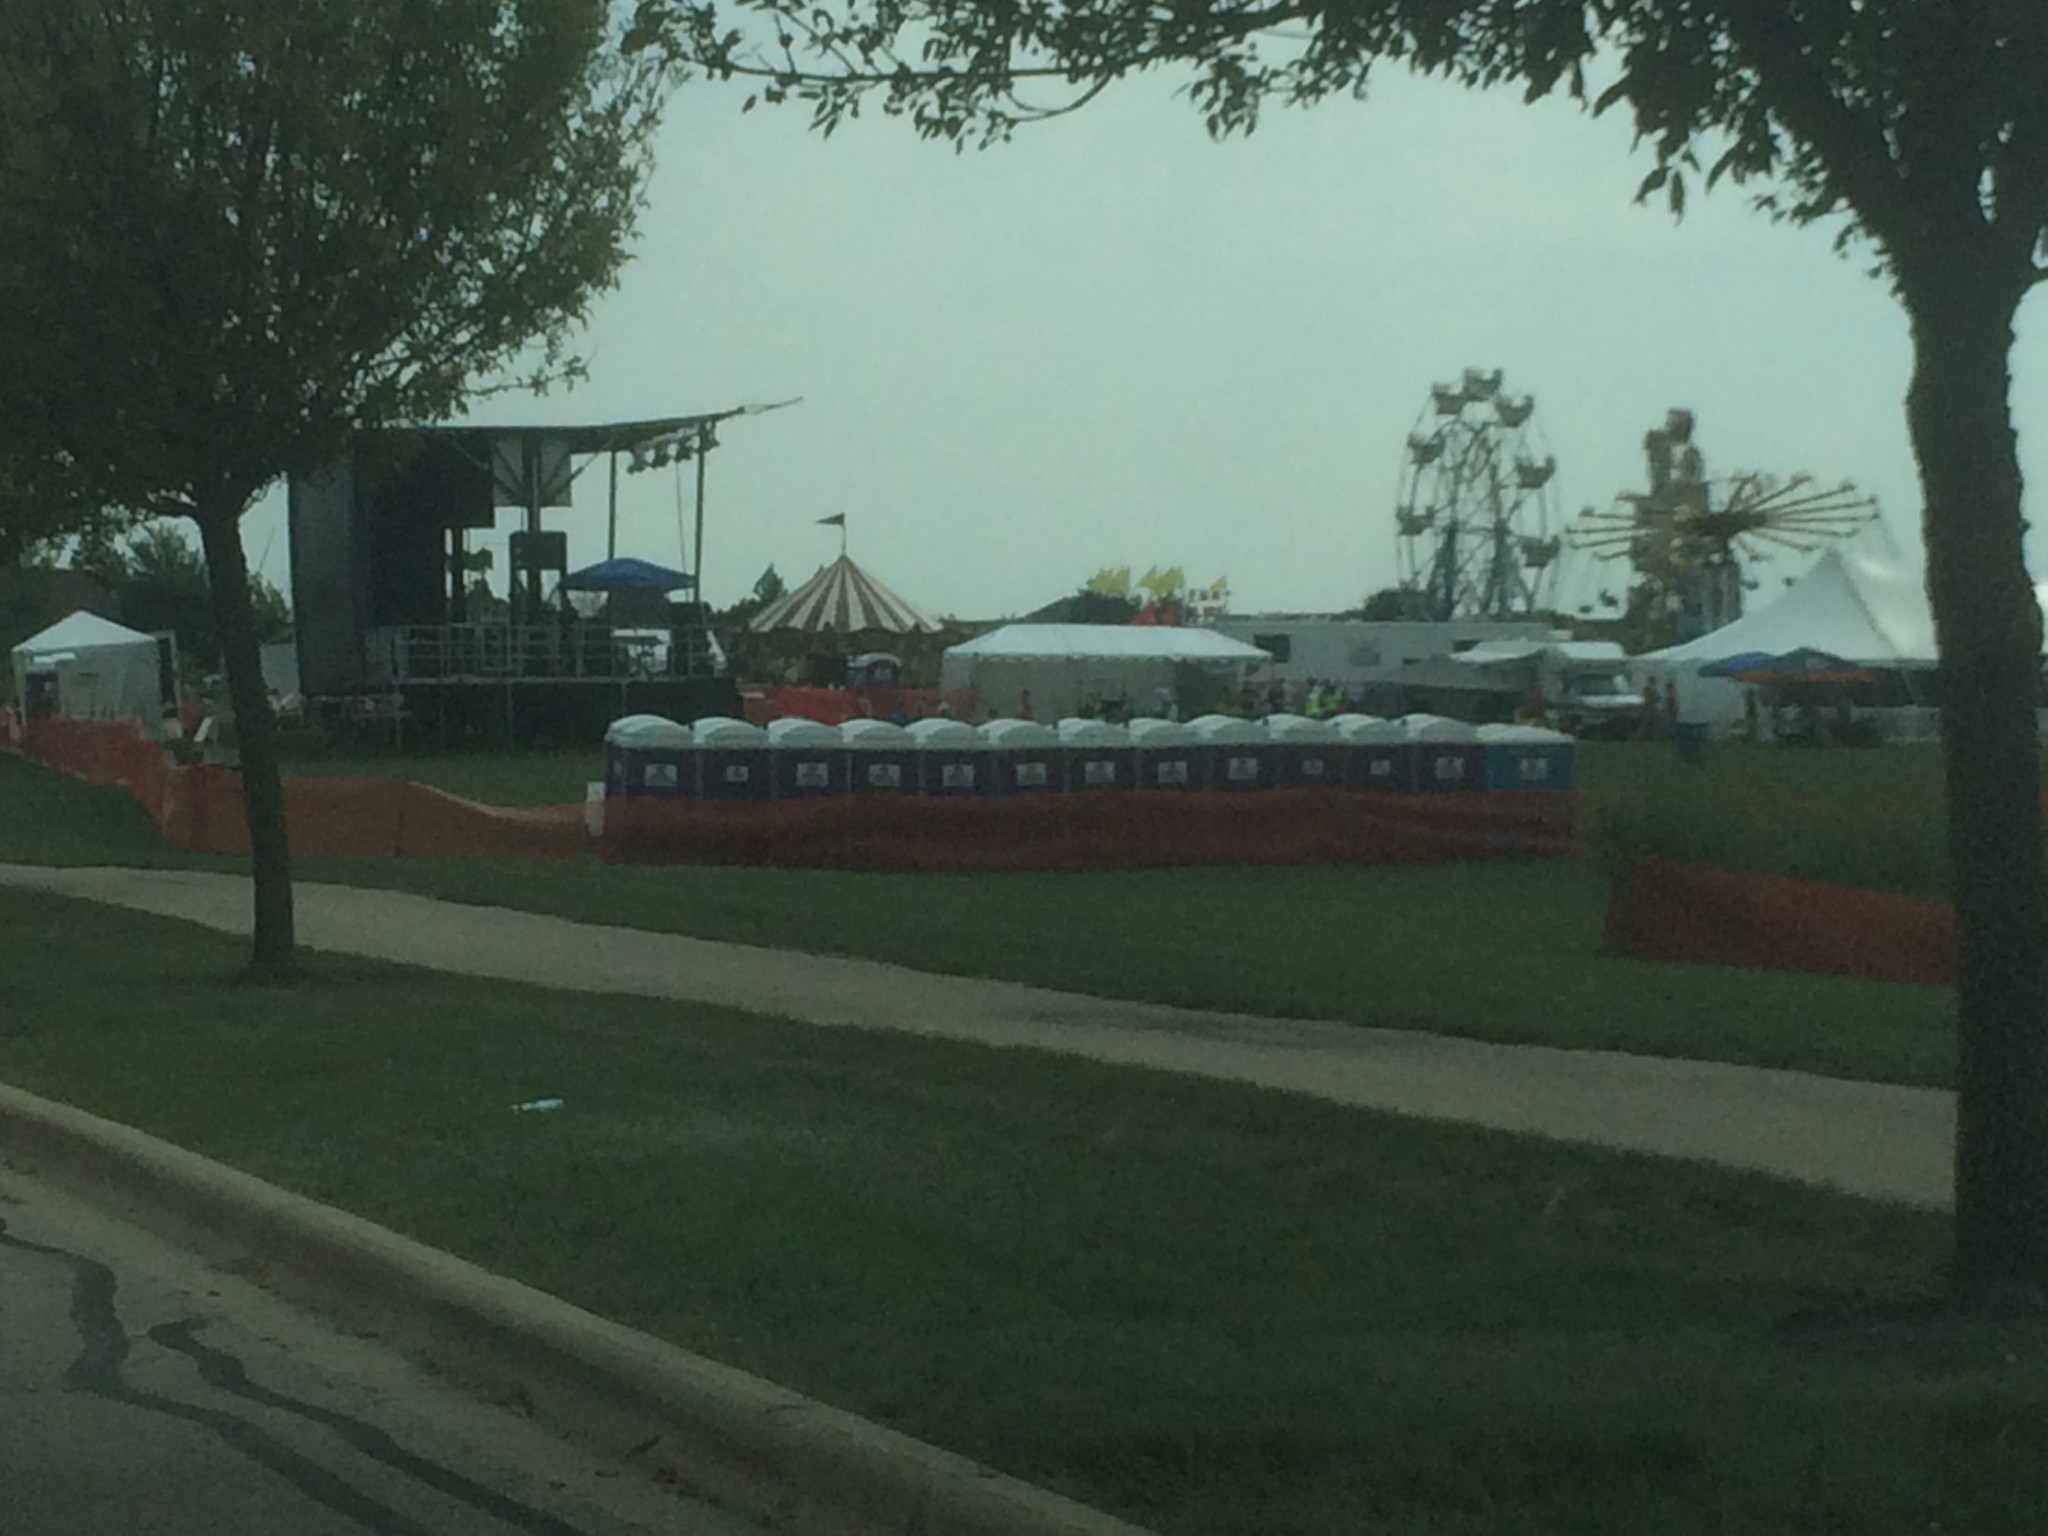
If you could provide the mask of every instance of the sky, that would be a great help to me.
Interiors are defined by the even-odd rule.
[[[583,348],[592,376],[571,392],[489,400],[472,420],[510,424],[638,419],[801,397],[801,405],[728,424],[708,465],[705,582],[715,606],[743,597],[770,563],[792,586],[837,554],[839,534],[816,519],[843,512],[853,558],[927,612],[970,619],[1013,617],[1073,591],[1102,566],[1179,566],[1198,584],[1228,578],[1233,612],[1336,611],[1395,581],[1405,444],[1435,384],[1479,366],[1536,398],[1534,429],[1556,460],[1555,523],[1644,483],[1640,439],[1673,406],[1693,409],[1710,474],[1805,471],[1875,493],[1893,539],[1915,549],[1920,501],[1902,410],[1911,359],[1906,325],[1865,250],[1836,254],[1831,229],[1773,225],[1734,187],[1695,197],[1683,222],[1632,197],[1651,163],[1624,120],[1386,71],[1366,100],[1271,112],[1251,138],[1213,142],[1170,74],[1125,81],[1076,115],[1022,128],[1010,144],[958,154],[875,112],[823,140],[800,105],[741,112],[742,88],[685,84],[669,110],[631,266],[594,308]],[[2029,480],[2048,485],[2048,321],[2038,300],[2022,317],[2013,396]],[[621,477],[620,553],[681,565],[675,470]],[[599,463],[565,514],[572,566],[605,556],[605,478]],[[272,494],[245,526],[250,552],[281,585],[289,572],[281,495]],[[1568,607],[1626,574],[1579,557],[1560,590]],[[1781,557],[1758,572],[1766,592],[1802,562]],[[2048,573],[2048,544],[2028,548],[2036,578]]]

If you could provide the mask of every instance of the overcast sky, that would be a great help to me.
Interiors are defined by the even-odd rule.
[[[1237,612],[1342,609],[1397,578],[1394,511],[1410,432],[1432,385],[1479,365],[1535,396],[1561,517],[1643,483],[1640,439],[1673,405],[1693,408],[1709,468],[1852,478],[1876,494],[1899,540],[1916,544],[1919,494],[1902,418],[1910,355],[1903,319],[1865,254],[1837,257],[1828,231],[1773,226],[1731,188],[1696,200],[1684,223],[1630,199],[1650,160],[1630,147],[1627,122],[1387,72],[1368,101],[1273,113],[1251,139],[1212,142],[1169,76],[1128,81],[1076,116],[1020,130],[1011,145],[957,155],[876,114],[823,141],[798,106],[738,113],[743,90],[687,85],[672,104],[633,265],[593,314],[590,382],[563,396],[490,402],[475,419],[516,423],[646,418],[803,396],[800,406],[730,425],[709,464],[706,589],[719,605],[741,597],[770,562],[794,585],[837,552],[837,533],[815,519],[845,512],[855,559],[928,611],[979,619],[1018,614],[1073,590],[1102,565],[1181,565],[1195,582],[1228,577]],[[671,469],[622,478],[621,553],[678,564],[677,478]],[[2029,478],[2048,484],[2040,304],[2024,315],[2014,397]],[[573,564],[604,556],[604,478],[600,464],[566,515]],[[251,554],[280,582],[288,569],[279,497],[249,521]],[[1620,577],[1580,561],[1567,602]]]

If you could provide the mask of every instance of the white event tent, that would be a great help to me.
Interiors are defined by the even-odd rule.
[[[1801,649],[1816,650],[1861,666],[1885,671],[1926,672],[1937,664],[1934,624],[1920,567],[1878,547],[1830,545],[1811,569],[1773,600],[1729,624],[1690,641],[1633,658],[1630,668],[1635,685],[1677,686],[1681,718],[1711,725],[1729,723],[1744,716],[1744,686],[1732,679],[1699,676],[1702,666],[1747,655],[1777,656]]]
[[[15,646],[11,654],[17,696],[26,717],[47,714],[89,719],[138,719],[153,736],[160,727],[163,701],[158,640],[82,609]]]
[[[1032,711],[1039,720],[1075,715],[1088,698],[1143,708],[1163,690],[1174,693],[1178,667],[1190,665],[1226,675],[1234,682],[1243,669],[1263,666],[1272,660],[1269,652],[1205,628],[1188,627],[1018,623],[1003,626],[944,652],[941,686],[949,690],[973,689],[985,714],[1014,715],[1026,690],[1032,695]]]

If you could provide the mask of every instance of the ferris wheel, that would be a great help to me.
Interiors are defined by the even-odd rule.
[[[1563,542],[1552,530],[1557,523],[1551,487],[1557,461],[1543,449],[1534,422],[1534,397],[1506,394],[1501,371],[1466,370],[1459,384],[1436,385],[1406,443],[1406,457],[1396,514],[1397,555],[1403,587],[1420,594],[1419,614],[1427,619],[1524,617],[1542,611],[1549,603]]]

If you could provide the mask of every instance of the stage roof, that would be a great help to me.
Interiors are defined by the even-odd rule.
[[[472,443],[486,447],[490,442],[507,437],[535,436],[555,438],[566,442],[569,451],[577,456],[629,451],[635,446],[668,436],[683,434],[750,412],[774,407],[742,407],[719,412],[614,423],[575,425],[544,424],[484,425],[470,423],[438,424],[396,430],[445,436],[467,445]]]

